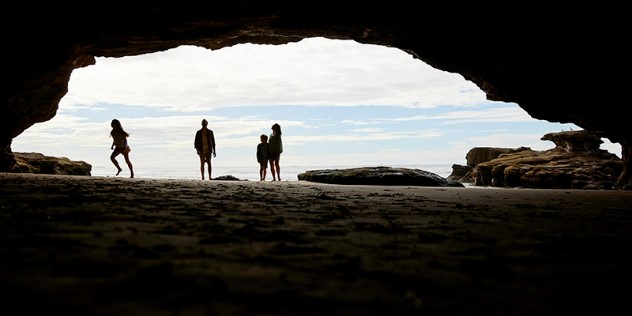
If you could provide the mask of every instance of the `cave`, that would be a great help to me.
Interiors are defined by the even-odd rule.
[[[627,308],[627,286],[630,281],[630,192],[563,192],[543,189],[539,199],[528,190],[502,191],[496,198],[484,191],[433,189],[425,196],[380,191],[364,196],[347,187],[339,191],[286,194],[294,209],[279,216],[244,210],[241,218],[234,216],[243,204],[260,205],[253,185],[235,190],[245,194],[241,201],[232,190],[216,190],[215,184],[187,184],[186,199],[172,192],[181,188],[173,181],[152,192],[134,189],[127,195],[116,195],[125,189],[97,178],[18,176],[8,173],[0,183],[2,190],[0,294],[10,312],[19,309],[24,313],[109,314],[132,310],[139,315],[159,314],[226,315],[358,315],[461,315],[484,314],[524,315],[541,314],[613,314]],[[239,0],[196,3],[181,2],[140,7],[129,4],[13,3],[3,20],[4,45],[0,118],[0,171],[12,170],[12,140],[33,125],[53,118],[66,91],[72,70],[94,64],[95,58],[141,55],[190,44],[215,50],[242,43],[283,44],[311,37],[342,39],[400,49],[437,69],[459,74],[477,85],[490,100],[516,103],[534,119],[573,124],[620,145],[624,167],[617,187],[630,187],[632,140],[624,95],[626,19],[617,17],[627,10],[592,6],[554,9],[537,5],[515,9],[479,6],[474,10],[413,5],[403,1],[376,3],[353,1],[257,1]],[[362,256],[348,255],[341,240],[355,234],[362,235],[360,245],[369,244]],[[206,209],[200,196],[217,191],[213,212]],[[269,247],[260,253],[248,252],[258,247],[251,239]],[[310,223],[288,231],[285,223]],[[287,186],[287,192],[296,193],[305,188]],[[103,310],[90,307],[96,302],[108,306]],[[191,274],[181,275],[177,268],[185,266]],[[223,269],[232,271],[229,276],[217,277]],[[327,244],[310,243],[307,236]],[[309,271],[297,276],[286,271]],[[398,221],[416,215],[417,221]],[[146,185],[154,180],[133,179]],[[269,206],[282,208],[285,201]],[[225,253],[211,252],[221,246]],[[335,295],[350,297],[342,302]],[[277,230],[265,232],[263,225]]]
[[[481,88],[490,100],[516,103],[535,119],[564,123],[572,123],[620,145],[625,168],[619,180],[619,188],[629,181],[629,158],[631,135],[627,128],[626,115],[621,115],[623,98],[612,73],[618,66],[619,43],[605,40],[598,32],[618,32],[615,19],[597,26],[585,24],[581,16],[565,17],[563,24],[554,11],[537,12],[537,25],[533,24],[528,14],[523,18],[499,13],[483,15],[447,14],[443,18],[451,26],[442,26],[439,17],[429,18],[401,3],[392,3],[385,7],[355,2],[342,4],[329,1],[309,2],[279,1],[264,3],[252,1],[238,1],[207,4],[169,4],[144,7],[128,6],[105,6],[96,10],[67,5],[49,4],[34,6],[16,5],[3,27],[7,44],[3,69],[3,105],[1,111],[0,146],[2,153],[0,169],[7,171],[11,166],[11,140],[35,123],[49,120],[55,115],[58,104],[67,91],[67,85],[73,69],[95,64],[95,56],[116,57],[136,55],[165,50],[183,45],[192,45],[216,49],[241,43],[282,44],[312,37],[353,40],[362,43],[399,48],[437,69],[458,73]]]
[[[493,101],[514,102],[536,119],[559,123],[571,123],[620,145],[624,169],[617,187],[623,187],[629,182],[631,133],[627,129],[627,115],[621,115],[624,106],[621,86],[612,74],[620,65],[621,44],[601,37],[601,32],[608,32],[616,39],[618,19],[596,25],[587,25],[579,14],[574,17],[565,16],[563,24],[555,11],[542,12],[535,10],[537,25],[525,11],[524,18],[499,11],[493,14],[473,15],[451,13],[430,18],[401,3],[392,3],[387,6],[373,6],[359,2],[341,3],[329,1],[309,2],[279,1],[260,3],[255,0],[206,4],[169,4],[144,7],[129,6],[105,6],[96,10],[61,4],[17,5],[11,10],[11,17],[3,21],[6,44],[4,63],[0,137],[0,170],[7,171],[12,167],[11,140],[34,124],[49,120],[55,115],[59,102],[67,91],[68,82],[73,69],[95,64],[95,56],[112,57],[131,56],[166,50],[183,45],[195,45],[213,50],[241,43],[266,44],[282,44],[312,37],[353,40],[360,43],[380,45],[401,49],[437,69],[461,74],[465,79],[473,82]]]

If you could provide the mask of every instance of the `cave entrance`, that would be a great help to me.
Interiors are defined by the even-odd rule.
[[[445,176],[451,173],[451,164],[465,164],[465,155],[473,146],[511,147],[525,146],[537,150],[551,149],[553,144],[539,139],[546,133],[579,128],[571,124],[558,124],[533,119],[516,104],[488,101],[480,89],[460,75],[435,69],[399,49],[357,43],[353,41],[311,38],[283,45],[242,44],[213,51],[193,46],[183,46],[162,52],[119,58],[98,58],[95,65],[74,70],[69,83],[69,91],[61,101],[57,114],[52,120],[34,125],[13,141],[13,152],[40,152],[46,155],[86,161],[93,166],[93,175],[111,175],[115,170],[109,160],[111,139],[109,135],[111,119],[118,118],[131,135],[129,140],[134,149],[131,156],[138,177],[198,178],[199,164],[193,145],[193,137],[202,119],[207,119],[216,136],[218,156],[213,162],[213,176],[243,172],[240,178],[258,179],[255,151],[261,134],[269,134],[272,123],[280,123],[284,133],[283,171],[288,176],[312,167],[393,166],[413,166]]]

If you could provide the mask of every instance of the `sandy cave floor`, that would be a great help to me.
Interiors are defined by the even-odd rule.
[[[67,315],[465,315],[616,314],[617,309],[629,309],[632,290],[632,191],[612,191],[328,185],[298,181],[273,182],[180,180],[16,174],[0,174],[0,298],[5,309],[27,314],[58,312]]]

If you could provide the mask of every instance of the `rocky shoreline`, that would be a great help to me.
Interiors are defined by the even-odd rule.
[[[617,189],[632,190],[632,185],[624,167],[626,163],[620,157],[599,148],[602,140],[594,134],[586,131],[567,131],[545,134],[541,139],[552,141],[556,146],[550,150],[535,151],[525,147],[515,148],[480,147],[473,148],[466,154],[467,166],[453,165],[453,172],[446,178],[424,170],[381,166],[361,168],[310,170],[298,175],[298,180],[331,184],[368,185],[407,185],[437,187],[464,187],[464,185],[518,188],[569,189],[608,190]],[[82,161],[72,161],[67,158],[48,157],[37,153],[14,153],[15,165],[14,172],[25,173],[74,175],[90,175],[91,165]],[[222,175],[216,180],[240,180],[228,175]]]

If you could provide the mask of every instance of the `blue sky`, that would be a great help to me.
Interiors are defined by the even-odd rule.
[[[271,124],[278,123],[282,126],[284,146],[282,166],[363,166],[388,165],[465,164],[465,155],[471,148],[487,146],[514,148],[524,146],[537,150],[554,148],[553,142],[539,140],[545,133],[581,129],[574,125],[535,120],[516,104],[488,101],[480,89],[460,75],[437,70],[397,49],[346,41],[314,38],[285,45],[263,45],[243,44],[214,51],[194,46],[185,46],[158,53],[120,58],[97,58],[96,64],[74,70],[69,83],[69,91],[61,101],[57,114],[52,120],[36,124],[14,139],[12,147],[14,152],[33,152],[85,161],[97,168],[113,168],[109,160],[111,140],[109,136],[111,119],[117,118],[131,135],[129,139],[133,164],[154,168],[170,168],[190,165],[197,169],[199,162],[193,146],[193,139],[202,119],[206,118],[216,137],[218,155],[213,162],[213,166],[257,166],[255,153],[260,134],[270,134]],[[620,156],[620,146],[605,139],[602,148]]]

